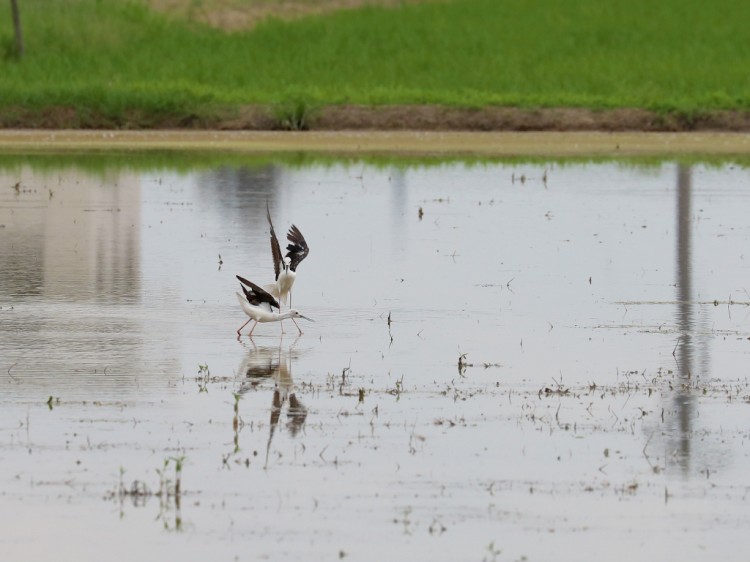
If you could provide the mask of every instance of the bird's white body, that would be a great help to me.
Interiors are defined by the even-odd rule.
[[[309,253],[309,248],[305,239],[301,232],[295,225],[291,226],[287,235],[288,244],[286,256],[282,256],[282,251],[274,229],[269,209],[267,204],[267,218],[270,229],[270,238],[275,277],[275,283],[265,286],[264,289],[275,297],[279,303],[284,305],[288,302],[291,309],[291,290],[296,278],[296,269]]]
[[[283,325],[281,321],[288,319],[302,318],[311,321],[311,319],[299,313],[297,310],[291,309],[284,313],[274,312],[274,308],[280,311],[280,305],[277,299],[271,294],[251,281],[250,281],[238,275],[236,277],[240,282],[243,293],[236,293],[242,309],[249,318],[237,331],[238,337],[241,335],[241,330],[251,321],[256,321],[248,335],[252,335],[253,332],[258,323],[279,322],[282,327],[283,334]],[[297,324],[297,327],[301,335],[302,331]]]
[[[279,278],[276,283],[278,287],[279,297],[279,303],[286,304],[288,299],[291,307],[291,290],[296,277],[296,273],[290,269],[285,270],[280,272]]]
[[[285,263],[283,269],[280,270],[278,278],[275,283],[264,286],[264,289],[277,299],[281,304],[286,305],[289,299],[289,305],[291,308],[291,290],[294,284],[296,277],[296,272],[291,270],[289,267],[289,258],[284,258]]]
[[[246,315],[256,322],[260,323],[277,322],[287,319],[301,316],[297,310],[290,310],[283,313],[273,312],[270,305],[264,302],[258,305],[251,304],[240,292],[235,292],[242,308]]]

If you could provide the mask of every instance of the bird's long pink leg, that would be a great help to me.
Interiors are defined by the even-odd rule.
[[[243,324],[237,331],[238,336],[241,335],[241,330],[253,319],[251,318]]]
[[[292,307],[292,295],[291,290],[290,288],[289,295],[289,308],[291,311]],[[294,318],[292,318],[292,320],[297,328],[301,336],[303,333],[299,326]]]
[[[255,328],[256,328],[258,324],[257,320],[248,335],[249,336],[251,336]]]

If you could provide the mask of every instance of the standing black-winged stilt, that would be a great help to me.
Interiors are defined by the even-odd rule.
[[[272,256],[274,261],[275,285],[269,285],[270,291],[282,304],[286,304],[288,296],[291,308],[291,290],[296,278],[296,269],[309,253],[309,248],[304,237],[301,232],[295,225],[291,226],[287,234],[287,238],[290,243],[287,247],[287,254],[282,258],[280,246],[276,236],[269,210],[267,204],[267,218],[270,228]]]
[[[267,203],[267,218],[270,228],[271,246],[275,275],[275,283],[267,285],[265,289],[282,303],[286,304],[288,298],[291,309],[291,290],[296,278],[296,269],[309,253],[309,248],[301,231],[293,224],[287,234],[287,239],[290,243],[287,247],[287,254],[282,258],[280,246],[274,230],[269,208]]]
[[[237,330],[239,336],[242,329],[252,320],[256,322],[248,335],[252,335],[253,332],[258,323],[276,322],[280,322],[285,319],[303,318],[312,322],[313,320],[301,314],[297,310],[291,309],[284,313],[274,312],[273,308],[280,309],[278,301],[269,293],[257,285],[237,275],[237,279],[241,282],[241,286],[244,296],[239,292],[236,293],[241,306],[244,312],[249,316],[249,320]],[[303,331],[297,326],[301,335]]]

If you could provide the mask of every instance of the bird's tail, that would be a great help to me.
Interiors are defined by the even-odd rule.
[[[236,291],[236,295],[240,304],[244,307],[247,303],[248,302],[245,296],[244,296],[238,291],[237,293]]]

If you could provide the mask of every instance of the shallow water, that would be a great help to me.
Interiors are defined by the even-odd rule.
[[[224,166],[186,172],[18,165],[0,172],[0,524],[0,544],[10,560],[97,558],[105,549],[111,559],[345,559],[544,560],[641,559],[740,559],[747,546],[748,401],[747,360],[750,341],[748,278],[748,170],[728,164],[510,163],[378,166],[355,162],[291,165],[270,161],[266,165]],[[310,256],[301,264],[292,304],[316,322],[284,325],[259,325],[251,340],[234,332],[246,320],[237,305],[235,273],[264,284],[273,277],[265,210],[268,201],[278,234],[296,223],[310,244]],[[184,459],[179,494],[175,494],[175,459]]]

